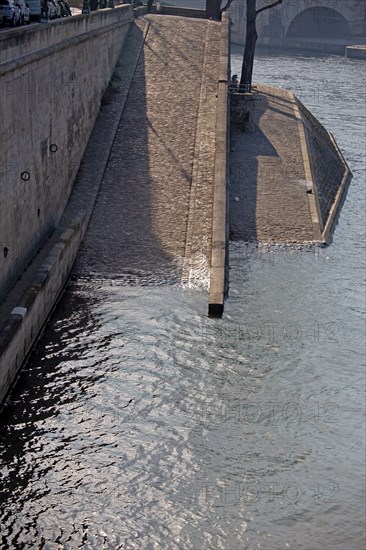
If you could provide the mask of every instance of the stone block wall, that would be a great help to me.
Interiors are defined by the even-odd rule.
[[[320,211],[323,227],[327,224],[332,208],[335,203],[338,192],[342,185],[346,170],[344,162],[330,134],[303,104],[296,98],[297,103],[305,126],[307,140],[311,163],[313,177],[316,188]]]
[[[110,79],[130,24],[133,19],[132,6],[125,5],[117,8],[100,11],[87,16],[81,15],[44,24],[3,32],[0,37],[0,91],[1,95],[0,110],[1,129],[0,146],[1,161],[0,166],[0,300],[4,297],[31,259],[57,225],[67,202],[83,154],[100,108],[101,99]]]

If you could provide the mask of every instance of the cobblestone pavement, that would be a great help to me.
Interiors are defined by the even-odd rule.
[[[298,123],[287,91],[257,86],[258,100],[255,105],[257,127],[254,133],[244,133],[239,129],[234,129],[231,136],[230,183],[230,235],[232,240],[255,241],[266,243],[310,242],[314,240],[314,235],[305,178],[305,173],[298,130]]]
[[[145,18],[149,24],[145,42],[133,78],[88,229],[76,265],[76,273],[115,276],[124,274],[155,279],[173,274],[180,276],[190,262],[186,257],[196,254],[198,250],[209,260],[211,245],[210,239],[212,223],[212,191],[215,145],[216,99],[218,79],[220,24],[215,22],[188,18],[151,15]]]

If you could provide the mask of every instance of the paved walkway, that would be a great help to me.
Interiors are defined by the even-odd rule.
[[[230,236],[232,240],[255,241],[266,243],[310,242],[314,240],[314,234],[305,179],[305,172],[298,129],[298,124],[290,97],[287,91],[257,86],[259,100],[256,104],[256,119],[258,127],[254,133],[243,133],[239,128],[232,131],[230,168]]]
[[[153,279],[163,279],[189,272],[190,258],[200,251],[209,262],[211,247],[212,210],[212,189],[215,147],[216,99],[218,80],[220,24],[210,21],[177,17],[151,15],[145,18],[149,24],[143,49],[139,58],[91,219],[76,265],[76,272],[80,274],[111,276],[128,275]]]

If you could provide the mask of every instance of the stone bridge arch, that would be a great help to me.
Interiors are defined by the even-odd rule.
[[[308,8],[298,14],[290,24],[287,30],[286,37],[293,38],[306,36],[307,37],[316,37],[333,38],[351,36],[352,34],[348,23],[341,13],[328,7],[316,7],[312,8]]]
[[[291,34],[296,25],[299,30],[307,20],[309,27],[312,25],[318,30],[318,37],[322,29],[331,34],[333,24],[333,37],[341,37],[361,36],[365,34],[365,28],[366,4],[365,0],[284,0],[281,6],[271,11],[276,11],[281,18],[282,30],[285,37]],[[309,32],[308,37],[314,36]],[[268,15],[270,20],[271,14]]]

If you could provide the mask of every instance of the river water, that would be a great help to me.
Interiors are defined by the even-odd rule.
[[[208,272],[204,264],[195,285],[133,283],[126,278],[75,278],[71,281],[9,399],[0,419],[1,441],[0,462],[1,484],[0,526],[2,548],[183,549],[259,549],[360,550],[365,547],[364,532],[364,330],[365,82],[364,63],[331,56],[271,55],[259,53],[255,68],[255,81],[290,88],[334,134],[354,175],[332,244],[327,248],[273,248],[236,243],[231,246],[230,293],[223,321],[206,318]],[[240,73],[240,58],[234,50],[231,71]]]

